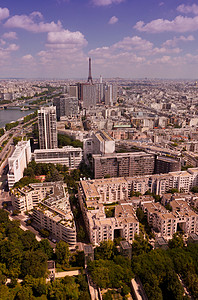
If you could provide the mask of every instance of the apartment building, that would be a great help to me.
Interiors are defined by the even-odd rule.
[[[66,192],[66,185],[61,182],[48,182],[46,183],[35,183],[25,187],[21,189],[15,189],[13,192],[13,207],[23,213],[23,212],[28,211],[33,209],[33,219],[39,229],[40,228],[45,229],[49,231],[53,237],[54,237],[58,240],[63,240],[73,247],[76,243],[76,229],[73,216],[70,205],[68,192]]]
[[[11,157],[9,158],[8,159],[9,171],[7,176],[8,178],[8,186],[10,190],[18,180],[19,181],[23,176],[23,172],[24,170],[27,166],[31,159],[31,152],[30,141],[20,141],[16,146],[14,151]]]
[[[193,169],[188,169],[188,171],[183,171],[165,174],[151,175],[128,177],[123,177],[100,179],[81,181],[79,184],[79,186],[82,191],[86,191],[86,197],[84,196],[87,200],[99,199],[106,204],[123,200],[126,200],[130,195],[131,191],[138,192],[142,194],[149,190],[153,193],[158,195],[162,195],[169,190],[177,187],[179,191],[183,190],[184,188],[189,192],[192,187],[197,185],[198,175],[198,167]]]
[[[163,206],[159,203],[142,203],[141,206],[145,213],[146,213],[147,217],[148,224],[152,227],[154,232],[158,237],[162,237],[166,239],[171,239],[174,233],[178,231],[182,231],[187,235],[198,232],[198,214],[193,211],[185,200],[174,200],[169,203],[172,208],[172,212],[169,211]]]
[[[40,149],[52,149],[57,148],[57,137],[56,118],[56,107],[54,106],[50,106],[52,107],[41,107],[39,111],[38,109],[38,119],[39,135],[39,139]]]
[[[97,246],[101,242],[107,240],[113,240],[117,237],[124,237],[130,244],[133,241],[135,234],[139,234],[139,223],[132,205],[122,200],[118,205],[115,205],[114,212],[114,216],[108,218],[105,212],[107,208],[106,208],[103,201],[104,197],[100,197],[100,190],[97,190],[97,184],[95,187],[93,183],[86,181],[82,181],[79,185],[79,193],[78,193],[80,205],[83,217],[89,237],[90,242]],[[109,199],[106,195],[106,203],[113,203],[114,198]],[[124,191],[124,192],[126,196],[126,191]],[[124,188],[124,186],[121,187]]]
[[[115,142],[112,137],[107,134],[104,130],[101,130],[94,133],[92,133],[90,137],[84,140],[83,146],[85,160],[87,157],[88,156],[94,154],[107,154],[114,153],[115,151]]]
[[[61,95],[58,97],[54,98],[53,103],[56,108],[57,119],[60,120],[61,117],[64,116],[76,116],[78,113],[78,98],[76,97],[69,97],[66,95]]]
[[[34,151],[33,157],[36,163],[44,163],[61,164],[65,165],[69,168],[71,169],[78,168],[82,160],[83,154],[82,155],[82,150],[81,148],[77,148],[70,146],[66,146],[62,148],[51,149],[47,149],[43,150],[44,149],[38,149]]]
[[[173,213],[166,210],[166,208],[159,203],[143,203],[142,202],[141,207],[146,215],[147,215],[147,219],[149,226],[153,228],[154,233],[159,237],[163,237],[166,239],[171,239],[173,235],[173,234],[177,232],[177,223],[175,217]]]
[[[156,174],[167,173],[171,172],[180,171],[181,169],[181,162],[178,160],[164,156],[158,156],[156,157],[155,168],[155,172]]]
[[[135,152],[131,153],[122,153],[100,154],[92,154],[93,162],[94,178],[102,178],[106,176],[115,177],[129,177],[141,175],[152,174],[154,173],[155,163],[155,156],[152,154],[148,154],[144,152]]]

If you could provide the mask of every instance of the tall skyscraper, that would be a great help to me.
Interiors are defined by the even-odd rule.
[[[117,102],[117,85],[109,84],[105,86],[105,105],[107,105],[111,106]]]
[[[56,118],[56,107],[52,106],[50,107],[41,107],[39,111],[38,109],[38,119],[39,133],[39,137],[40,149],[52,149],[57,148],[57,137]]]
[[[88,108],[96,106],[96,85],[92,84],[94,85],[87,84],[83,84],[82,87],[83,103],[83,108]]]
[[[99,83],[96,83],[96,101],[97,103],[101,103],[104,102],[105,96],[105,85],[102,81],[102,77],[100,74],[100,78]]]
[[[112,85],[107,85],[105,88],[105,105],[112,106],[113,104],[113,93],[112,89],[113,89]]]

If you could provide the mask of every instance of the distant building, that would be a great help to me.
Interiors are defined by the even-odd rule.
[[[82,96],[83,104],[83,108],[88,108],[97,106],[96,105],[96,100],[97,96],[96,95],[96,85],[92,84],[90,84],[86,83],[88,84],[83,84],[82,87]]]
[[[38,119],[39,135],[39,139],[40,149],[52,149],[57,148],[57,137],[56,118],[56,107],[52,106],[50,107],[41,107],[39,111],[38,109]]]
[[[117,86],[112,84],[109,84],[105,86],[105,105],[112,106],[117,102]]]
[[[105,99],[105,84],[101,82],[100,83],[96,83],[96,103],[103,103]]]
[[[78,98],[78,86],[76,85],[70,85],[69,88],[69,95],[72,97]]]
[[[8,158],[9,171],[7,177],[8,175],[8,185],[9,189],[13,187],[16,182],[20,180],[23,176],[24,169],[26,168],[31,159],[31,152],[30,141],[20,141],[16,146],[14,152],[10,158]]]
[[[74,168],[78,168],[82,160],[82,150],[81,148],[77,148],[70,146],[66,146],[62,148],[50,149],[44,149],[35,150],[34,153],[34,159],[36,163],[46,163],[61,164],[65,165],[69,168],[74,169]]]
[[[61,95],[61,96],[54,98],[54,99],[53,103],[55,107],[56,105],[57,118],[59,121],[62,116],[76,116],[78,113],[78,101],[77,97],[69,97],[66,95]]]

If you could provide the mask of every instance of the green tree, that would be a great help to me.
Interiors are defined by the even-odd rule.
[[[172,236],[174,237],[170,240],[169,240],[168,244],[169,248],[182,248],[184,247],[184,243],[183,238],[181,234],[176,233]]]
[[[152,246],[149,243],[147,239],[145,239],[143,234],[138,234],[140,235],[135,235],[135,236],[132,246],[132,254],[135,255],[139,255],[145,253],[146,253],[152,250]]]
[[[63,241],[59,241],[56,245],[56,251],[55,249],[56,258],[57,262],[63,267],[69,267],[69,261],[70,253],[68,244]]]
[[[95,257],[96,261],[98,259],[108,259],[112,258],[113,254],[113,249],[114,245],[112,240],[111,242],[110,240],[108,241],[104,241],[100,243],[100,246],[95,248]]]
[[[32,289],[29,287],[22,287],[17,293],[15,299],[18,300],[33,300],[33,296]]]
[[[0,137],[4,135],[4,129],[2,128],[0,128]]]
[[[192,187],[191,191],[194,193],[198,193],[198,186],[193,186],[195,187]]]
[[[47,268],[47,255],[39,250],[35,250],[37,251],[26,251],[23,258],[21,266],[21,275],[23,278],[27,275],[30,275],[34,277],[35,278],[45,277],[46,276]]]
[[[26,231],[24,231],[20,237],[21,240],[23,244],[24,250],[33,250],[37,248],[38,244],[38,242],[35,237],[35,234],[28,230]]]
[[[47,255],[48,260],[52,259],[53,257],[53,249],[48,240],[47,239],[43,239],[39,242],[38,246],[38,250],[42,251],[43,252]]]

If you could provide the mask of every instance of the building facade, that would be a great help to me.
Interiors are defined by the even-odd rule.
[[[178,160],[171,158],[163,156],[158,156],[156,157],[155,168],[155,173],[158,174],[163,173],[167,173],[171,172],[180,171],[181,169],[181,162]]]
[[[60,120],[61,117],[64,116],[76,116],[78,113],[78,98],[76,97],[69,97],[66,95],[61,95],[58,97],[54,98],[54,99],[53,103],[55,107],[56,106],[57,119]]]
[[[96,85],[92,84],[82,84],[81,88],[82,90],[82,96],[83,104],[83,108],[86,108],[95,107],[96,105],[97,96]]]
[[[56,107],[52,106],[50,107],[41,107],[39,111],[38,109],[38,119],[39,135],[39,139],[40,149],[52,149],[57,148],[57,136],[56,117]]]
[[[66,242],[71,246],[75,246],[76,242],[76,229],[73,215],[71,209],[70,205],[68,192],[66,192],[66,185],[61,182],[49,182],[45,183],[39,183],[31,184],[21,189],[17,189],[13,191],[13,205],[14,209],[18,210],[22,213],[33,209],[33,220],[36,224],[38,228],[48,230],[52,236],[58,240],[62,240]]]
[[[78,168],[82,160],[83,154],[82,155],[82,150],[81,148],[77,148],[70,146],[66,146],[62,148],[50,149],[44,149],[46,150],[39,149],[34,151],[34,155],[33,156],[36,163],[49,163],[66,165],[69,168],[73,169]]]
[[[23,176],[24,169],[26,168],[31,159],[31,152],[30,141],[20,141],[22,142],[18,142],[12,155],[10,158],[8,158],[9,171],[7,177],[8,175],[8,186],[10,190],[18,180],[19,181]]]
[[[100,193],[100,189],[96,190],[98,185],[91,181],[82,181],[79,185],[78,197],[83,217],[89,238],[90,242],[95,245],[99,245],[101,241],[113,240],[118,237],[121,237],[125,239],[130,243],[133,241],[135,234],[139,234],[139,223],[132,205],[124,201],[121,202],[117,205],[115,205],[114,212],[114,216],[110,217],[107,216],[106,211],[105,203],[107,204],[114,203],[114,199],[107,196],[106,199]],[[124,186],[120,185],[124,188]]]
[[[142,208],[146,214],[148,223],[150,227],[152,227],[154,232],[156,236],[165,238],[166,239],[171,239],[174,234],[179,231],[183,233],[188,236],[193,233],[198,233],[198,214],[193,211],[185,200],[174,200],[169,203],[172,208],[172,212],[169,211],[163,206],[159,203],[143,203]]]
[[[83,143],[84,157],[85,161],[87,158],[87,156],[89,156],[93,154],[103,154],[114,153],[115,151],[115,143],[114,139],[103,130],[101,130],[94,133],[93,132],[90,138],[84,139]]]
[[[98,154],[92,155],[93,159],[94,178],[102,178],[106,176],[113,177],[128,177],[142,175],[153,174],[155,165],[155,156],[151,154],[148,154],[144,152],[136,152],[132,153],[115,153],[99,155]]]

